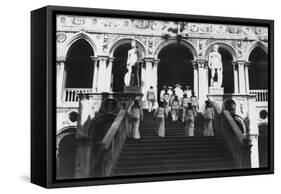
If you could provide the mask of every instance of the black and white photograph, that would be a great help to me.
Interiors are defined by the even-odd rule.
[[[107,177],[118,177],[127,176],[218,171],[241,169],[264,168],[269,166],[268,156],[269,148],[268,126],[269,108],[268,104],[269,68],[268,49],[269,39],[268,28],[263,26],[242,25],[182,21],[127,18],[57,14],[56,19],[56,154],[56,180]]]

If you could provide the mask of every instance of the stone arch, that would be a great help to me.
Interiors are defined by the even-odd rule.
[[[69,136],[67,135],[75,134],[77,126],[66,126],[68,127],[64,127],[57,131],[56,138],[56,147],[58,148],[60,144],[64,137]]]
[[[195,46],[193,44],[186,40],[182,40],[178,41],[177,39],[168,39],[170,40],[163,41],[159,43],[156,47],[155,51],[154,52],[154,58],[158,58],[158,56],[162,49],[167,46],[173,44],[180,44],[188,48],[191,52],[193,56],[193,60],[196,60],[198,56]]]
[[[255,41],[251,43],[248,47],[246,52],[247,54],[246,58],[248,61],[251,54],[251,52],[257,47],[261,47],[268,55],[268,47],[264,42],[260,41]]]
[[[209,54],[212,50],[214,45],[217,45],[222,48],[226,50],[232,55],[233,59],[233,61],[236,61],[237,57],[237,53],[234,47],[231,45],[227,43],[220,42],[218,41],[219,42],[214,42],[207,46],[206,51],[205,49],[205,54],[204,56],[207,61],[208,59]]]
[[[131,41],[134,40],[136,41],[137,45],[140,49],[141,50],[142,58],[145,57],[147,52],[146,53],[146,48],[144,44],[140,41],[137,39],[132,38],[128,37],[126,38],[120,38],[113,42],[110,47],[109,52],[109,56],[112,57],[113,57],[115,50],[119,48],[118,47],[124,44],[131,44]]]
[[[75,34],[68,40],[67,44],[66,42],[66,47],[64,55],[66,60],[67,56],[67,53],[68,55],[69,50],[71,47],[77,40],[82,39],[86,40],[89,43],[93,50],[94,55],[96,56],[97,52],[97,47],[93,40],[87,33],[83,32],[79,32]]]

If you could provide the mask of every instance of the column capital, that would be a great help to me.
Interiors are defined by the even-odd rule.
[[[110,57],[109,59],[109,63],[110,61],[112,63],[115,59],[115,57]]]
[[[195,60],[191,60],[191,61],[193,68],[193,69],[197,69],[198,67],[197,62]]]
[[[98,61],[98,57],[94,56],[90,56],[90,57],[93,62],[97,62]]]
[[[57,62],[65,62],[66,60],[66,58],[61,56],[57,56],[56,59]]]
[[[245,66],[250,66],[251,65],[251,61],[246,61]]]
[[[144,63],[145,62],[150,62],[152,63],[157,60],[154,58],[143,58]],[[158,59],[158,61],[159,61],[159,60]]]
[[[196,62],[198,66],[198,68],[208,68],[207,61],[208,60],[201,59],[197,59]]]
[[[234,69],[235,68],[237,67],[237,63],[234,61],[232,61],[232,65]]]
[[[97,59],[100,61],[105,61],[109,60],[109,56],[97,56]]]
[[[231,62],[234,63],[238,65],[247,65],[248,61],[244,60],[239,60]]]

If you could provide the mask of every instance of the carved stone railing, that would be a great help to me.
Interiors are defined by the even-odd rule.
[[[237,168],[250,168],[251,166],[251,141],[248,134],[244,135],[234,120],[229,111],[225,110],[221,111],[218,105],[214,102],[212,102],[214,108],[215,116],[214,126],[215,130],[215,135],[223,137],[224,140],[233,157],[235,164]]]
[[[112,170],[119,156],[126,138],[128,129],[129,129],[129,123],[128,119],[126,115],[127,110],[121,110],[117,116],[115,120],[105,136],[102,141],[97,143],[96,150],[96,161],[95,159],[96,164],[94,164],[94,173],[93,171],[94,176],[100,176],[102,177],[111,175]]]
[[[108,131],[101,142],[96,143],[94,151],[95,153],[95,159],[93,162],[93,170],[94,168],[93,175],[96,177],[103,177],[112,175],[113,170],[116,163],[118,159],[126,139],[130,132],[130,124],[127,115],[127,109],[122,109],[118,114],[116,118]],[[142,98],[139,96],[134,99],[140,100]]]
[[[253,95],[256,95],[256,101],[259,102],[268,102],[268,90],[264,89],[265,90],[250,90],[249,93]]]
[[[66,88],[64,92],[64,102],[78,102],[79,100],[79,94],[92,93],[92,88]]]

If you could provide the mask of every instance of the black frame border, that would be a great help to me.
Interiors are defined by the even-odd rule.
[[[101,185],[129,183],[163,181],[191,179],[224,177],[252,175],[267,174],[274,174],[274,21],[257,19],[241,18],[193,15],[166,13],[147,12],[118,10],[54,6],[47,6],[40,9],[32,11],[31,16],[31,46],[33,50],[31,50],[31,60],[36,54],[36,50],[34,42],[39,41],[45,48],[45,55],[39,56],[43,59],[32,60],[31,71],[31,95],[34,96],[31,100],[31,121],[32,125],[31,134],[31,164],[31,182],[49,188],[81,186]],[[92,178],[63,180],[56,180],[56,160],[55,156],[56,150],[56,118],[56,32],[56,14],[88,16],[96,16],[120,18],[133,18],[157,20],[171,20],[176,21],[181,20],[193,22],[242,25],[255,26],[263,26],[268,27],[268,33],[269,37],[268,41],[269,55],[269,99],[268,103],[269,115],[269,121],[268,125],[269,133],[269,167],[263,168],[240,169],[213,171],[207,171],[187,173],[177,173],[127,176],[117,177]],[[35,34],[32,30],[36,28],[34,20],[37,12],[43,12],[43,16],[39,16],[45,25],[41,25],[42,31],[36,33],[45,34],[47,40],[32,40]],[[38,72],[44,72],[47,80],[42,80],[41,86],[46,88],[45,93],[39,93],[34,85]],[[45,113],[38,119],[34,120],[40,104],[45,98]],[[37,150],[33,148],[35,144],[39,146]],[[35,101],[35,97],[43,100]],[[38,131],[35,134],[35,127]]]

